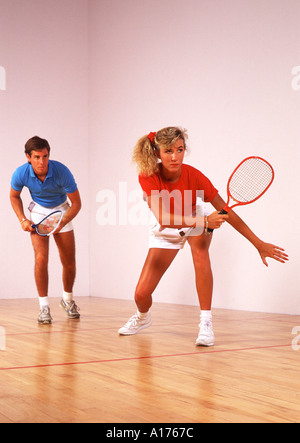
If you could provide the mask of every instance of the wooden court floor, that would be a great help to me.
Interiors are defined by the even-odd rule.
[[[119,337],[117,331],[133,312],[134,302],[83,297],[77,300],[82,315],[80,320],[68,320],[62,310],[58,307],[59,299],[51,299],[51,307],[54,323],[50,326],[41,326],[37,324],[38,305],[36,300],[0,300],[0,325],[6,329],[6,350],[0,352],[0,422],[50,422],[151,423],[256,423],[294,423],[300,421],[300,352],[292,349],[293,328],[300,325],[300,316],[294,316],[221,310],[214,310],[215,347],[209,348],[197,348],[194,344],[198,330],[198,308],[163,304],[155,304],[152,310],[153,326],[133,337]]]

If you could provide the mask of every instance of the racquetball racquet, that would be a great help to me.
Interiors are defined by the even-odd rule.
[[[220,214],[226,214],[233,208],[237,206],[246,205],[254,202],[260,198],[268,189],[271,185],[274,179],[274,171],[272,166],[267,161],[260,157],[252,156],[243,160],[235,169],[228,180],[227,189],[227,195],[228,197],[226,205],[220,212]],[[182,236],[189,235],[194,228],[192,228]],[[212,233],[213,229],[208,228],[206,232]]]
[[[227,214],[233,207],[250,204],[259,199],[268,189],[271,185],[274,179],[274,171],[272,166],[267,161],[260,157],[251,156],[245,159],[235,168],[228,181],[227,188],[227,197],[228,197],[226,205],[219,214]],[[208,229],[208,232],[213,232],[213,229]]]
[[[49,236],[54,233],[57,229],[61,221],[63,216],[63,212],[59,210],[51,213],[40,221],[39,223],[35,224],[32,225],[32,226],[40,236]]]

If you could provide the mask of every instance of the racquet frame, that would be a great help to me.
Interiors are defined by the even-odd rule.
[[[225,206],[218,214],[227,214],[233,208],[237,206],[241,206],[250,204],[254,202],[260,198],[269,188],[273,182],[275,174],[273,168],[270,163],[261,157],[255,156],[250,156],[241,161],[238,165],[234,170],[230,176],[227,183],[227,202]],[[246,201],[242,201],[237,199],[232,196],[230,189],[230,185],[232,180],[236,173],[243,164],[247,161],[252,160],[250,159],[255,159],[259,161],[264,162],[269,169],[270,167],[271,179],[268,184],[264,187],[262,192],[257,195],[253,198]],[[187,236],[192,232],[194,228],[190,228],[187,232],[181,231],[179,232],[182,237]],[[209,234],[213,232],[213,229],[208,228],[206,231]],[[231,200],[233,200],[235,203],[229,206]]]
[[[273,168],[270,163],[261,157],[251,156],[246,158],[241,162],[239,164],[234,170],[228,180],[227,187],[227,202],[225,206],[218,214],[228,214],[232,208],[238,206],[242,206],[250,204],[254,202],[260,198],[270,187],[274,180],[275,173]],[[258,160],[266,164],[270,169],[271,175],[272,177],[267,186],[265,186],[262,192],[258,195],[250,200],[244,201],[239,200],[231,195],[230,186],[232,180],[236,173],[244,163],[253,159]],[[214,229],[207,228],[208,233],[212,233]],[[229,206],[231,200],[233,200],[235,203]]]
[[[57,229],[61,222],[63,216],[63,212],[60,210],[58,210],[51,213],[46,216],[38,223],[32,225],[32,228],[36,229],[37,234],[44,237],[52,235]],[[56,226],[50,233],[46,233],[44,234],[39,232],[38,227],[41,224],[46,220],[55,214],[59,214],[58,213],[60,214],[60,218]]]

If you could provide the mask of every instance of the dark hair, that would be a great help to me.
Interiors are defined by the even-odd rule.
[[[42,150],[46,148],[49,154],[50,152],[50,146],[47,140],[45,139],[43,139],[37,136],[34,136],[27,141],[25,145],[25,154],[28,154],[30,157],[32,151],[38,151]]]

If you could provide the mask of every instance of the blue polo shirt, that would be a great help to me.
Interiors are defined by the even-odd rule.
[[[71,194],[77,190],[77,185],[73,176],[69,169],[60,162],[49,160],[48,172],[45,181],[41,182],[35,174],[33,170],[32,165],[28,163],[21,166],[15,171],[12,177],[11,184],[12,188],[16,191],[21,192],[24,186],[28,188],[34,202],[44,207],[51,208],[61,205],[67,200],[67,194]]]

